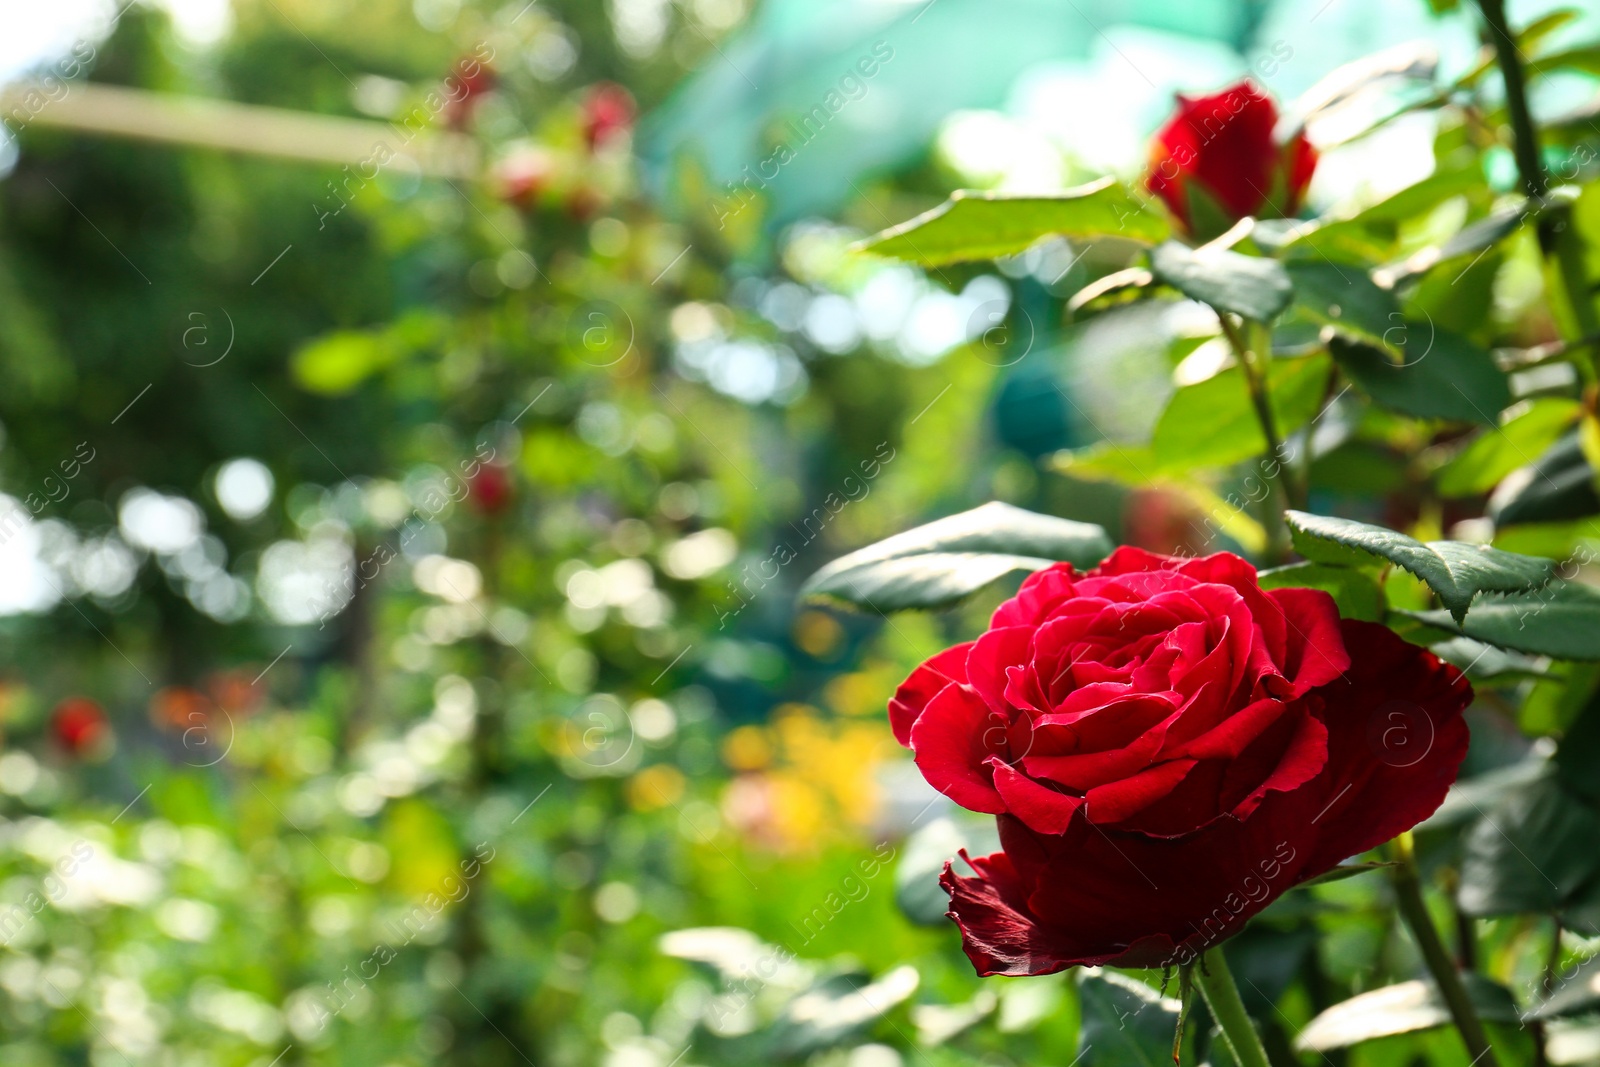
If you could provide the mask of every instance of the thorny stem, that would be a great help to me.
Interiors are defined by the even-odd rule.
[[[1270,357],[1270,330],[1266,326],[1245,321],[1241,327],[1219,312],[1223,331],[1238,358],[1256,417],[1261,427],[1266,444],[1266,451],[1260,464],[1262,472],[1276,489],[1263,499],[1263,525],[1267,538],[1266,556],[1269,563],[1276,564],[1286,562],[1289,555],[1289,532],[1283,516],[1284,509],[1298,506],[1296,493],[1283,444],[1270,403],[1267,368]]]
[[[1176,1024],[1172,1052],[1174,1067],[1181,1067],[1181,1052],[1193,994],[1193,963],[1181,965],[1179,972],[1179,989],[1180,1007]]]
[[[1236,985],[1220,948],[1213,948],[1203,955],[1194,974],[1198,985],[1212,1014],[1222,1031],[1223,1036],[1239,1067],[1271,1067],[1260,1037],[1245,1010]]]
[[[1409,831],[1395,839],[1394,847],[1397,863],[1391,870],[1401,915],[1417,941],[1425,963],[1433,977],[1473,1063],[1479,1067],[1497,1067],[1486,1033],[1462,981],[1461,976],[1443,943],[1424,903],[1411,835]]]

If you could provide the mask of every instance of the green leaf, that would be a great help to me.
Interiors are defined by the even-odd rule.
[[[1498,806],[1507,798],[1536,780],[1550,773],[1549,762],[1545,757],[1535,755],[1493,770],[1458,780],[1452,785],[1444,801],[1432,815],[1415,828],[1420,833],[1458,829],[1481,818],[1486,810]]]
[[[789,1001],[772,1027],[770,1054],[779,1059],[801,1059],[815,1052],[841,1045],[912,996],[919,985],[919,974],[913,966],[900,965],[870,983],[858,974],[840,973],[824,979]]]
[[[944,926],[951,899],[938,882],[947,861],[955,860],[959,866],[958,853],[964,848],[973,858],[1000,850],[998,831],[992,818],[976,819],[941,817],[933,820],[909,836],[895,874],[895,901],[908,919],[916,925]]]
[[[1413,980],[1365,992],[1322,1011],[1303,1029],[1294,1044],[1299,1051],[1325,1052],[1349,1047],[1372,1040],[1444,1026],[1452,1023],[1449,1010],[1431,981]],[[1484,1022],[1514,1024],[1520,1021],[1514,999],[1506,988],[1475,972],[1465,972],[1461,975],[1469,997]]]
[[[1578,417],[1582,409],[1578,401],[1560,398],[1541,398],[1532,401],[1529,408],[1502,425],[1485,429],[1438,471],[1436,485],[1438,492],[1445,497],[1465,497],[1487,492],[1515,469],[1531,462],[1551,447]]]
[[[1594,469],[1584,453],[1579,428],[1574,427],[1564,433],[1531,463],[1508,475],[1490,498],[1487,514],[1501,527],[1529,523],[1543,523],[1582,518],[1600,512],[1600,494],[1596,490]]]
[[[1173,1041],[1180,1004],[1177,1000],[1160,996],[1155,990],[1128,976],[1112,971],[1083,976],[1079,988],[1082,1016],[1080,1060],[1088,1067],[1171,1067]]]
[[[325,395],[338,395],[350,392],[368,377],[387,366],[394,358],[393,348],[380,335],[362,331],[340,331],[317,338],[298,349],[291,357],[290,368],[295,381],[308,391]]]
[[[1600,77],[1600,46],[1584,46],[1547,54],[1528,63],[1525,68],[1527,74],[1530,78],[1560,71],[1574,71]]]
[[[1585,960],[1575,968],[1558,975],[1558,984],[1548,997],[1530,1009],[1526,1014],[1529,1019],[1551,1019],[1591,1013],[1600,1007],[1600,955]]]
[[[1396,329],[1403,320],[1393,293],[1377,286],[1365,270],[1348,266],[1341,267],[1327,259],[1290,261],[1285,265],[1293,284],[1296,304],[1315,320],[1375,345],[1390,348],[1398,357],[1402,349],[1390,339],[1398,339],[1405,331]]]
[[[998,257],[1023,252],[1043,236],[1058,235],[1074,238],[1120,237],[1149,245],[1164,241],[1172,230],[1163,209],[1153,199],[1142,198],[1110,178],[1057,194],[1035,195],[966,191],[956,191],[945,203],[860,243],[860,249],[928,266]]]
[[[1508,380],[1495,363],[1492,354],[1459,336],[1443,330],[1428,331],[1425,324],[1407,323],[1404,328],[1411,336],[1404,346],[1405,360],[1396,364],[1379,348],[1334,334],[1328,340],[1329,350],[1344,372],[1377,403],[1410,416],[1495,424],[1497,413],[1511,402]]]
[[[1072,477],[1095,481],[1108,481],[1135,487],[1151,485],[1159,481],[1162,470],[1151,448],[1147,445],[1123,444],[1107,440],[1074,449],[1063,449],[1049,458],[1052,469]]]
[[[1252,404],[1242,368],[1234,366],[1196,384],[1177,389],[1153,430],[1151,450],[1162,472],[1175,473],[1202,467],[1218,467],[1265,455],[1268,446]],[[1287,435],[1310,420],[1317,412],[1328,381],[1330,363],[1324,356],[1272,360],[1267,367],[1268,392],[1279,436]]]
[[[1320,589],[1332,595],[1338,607],[1341,617],[1381,623],[1387,610],[1383,589],[1370,575],[1358,570],[1309,562],[1300,562],[1260,572],[1259,579],[1263,589],[1300,588]]]
[[[1600,592],[1577,582],[1553,581],[1542,589],[1514,595],[1486,596],[1473,605],[1471,614],[1457,625],[1446,611],[1400,612],[1419,621],[1499,647],[1566,660],[1600,660]]]
[[[1458,903],[1466,914],[1481,916],[1549,912],[1563,905],[1600,867],[1600,813],[1564,785],[1554,768],[1513,791],[1483,814],[1464,839]]]
[[[1190,298],[1258,322],[1270,322],[1289,306],[1294,294],[1293,284],[1286,269],[1277,260],[1245,255],[1228,250],[1206,247],[1194,249],[1175,241],[1168,241],[1156,246],[1150,253],[1151,270],[1156,279],[1177,289]]]
[[[1547,673],[1540,660],[1520,653],[1504,650],[1462,636],[1431,645],[1431,651],[1442,659],[1460,668],[1474,683],[1506,679],[1518,680],[1544,677]]]
[[[1600,765],[1600,696],[1592,696],[1575,720],[1563,732],[1558,750],[1552,761],[1558,777],[1569,790],[1593,804],[1600,804],[1600,775],[1595,774]]]
[[[803,597],[827,597],[882,613],[948,605],[1013,571],[1042,569],[1060,560],[1082,568],[1092,567],[1112,551],[1112,543],[1100,526],[1032,513],[998,501],[921,526],[839,558],[815,573],[800,590]]]
[[[1393,563],[1425,582],[1439,597],[1453,619],[1460,622],[1478,593],[1524,591],[1540,587],[1555,577],[1554,561],[1506,552],[1486,546],[1446,540],[1424,543],[1399,532],[1352,520],[1291,511],[1286,513],[1295,549],[1308,559],[1332,564],[1361,566],[1379,562]],[[1433,613],[1416,613],[1426,623]]]
[[[1461,257],[1474,256],[1498,244],[1519,230],[1523,223],[1534,220],[1540,210],[1525,203],[1497,211],[1469,225],[1439,245],[1427,247],[1410,256],[1400,264],[1374,271],[1373,277],[1378,284],[1387,288],[1401,288],[1441,263]]]

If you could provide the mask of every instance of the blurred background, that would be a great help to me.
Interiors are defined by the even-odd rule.
[[[978,983],[922,882],[895,883],[909,833],[949,814],[889,735],[883,704],[912,665],[978,627],[1000,592],[947,614],[874,619],[796,603],[799,582],[841,552],[991,498],[1104,525],[1123,541],[1178,551],[1207,498],[1067,477],[1042,461],[1060,449],[1147,438],[1198,309],[1162,303],[1073,324],[1061,300],[1121,264],[1114,250],[1047,243],[1008,261],[928,273],[847,252],[850,243],[969,187],[1039,190],[1138,173],[1176,91],[1210,91],[1249,74],[1288,107],[1339,65],[1383,49],[1398,66],[1454,79],[1479,63],[1481,42],[1464,12],[1385,0],[453,0],[63,0],[0,5],[0,864],[0,1064],[673,1064],[753,1062],[754,1048],[836,1064],[1068,1062],[1079,1023],[1060,981]],[[1318,115],[1312,211],[1374,203],[1434,171],[1438,112],[1374,122],[1432,88],[1403,79]],[[1576,69],[1533,86],[1541,119],[1593,107],[1595,76]],[[1482,156],[1491,187],[1515,185],[1509,151]],[[1591,9],[1551,39],[1592,40],[1600,24]],[[1258,549],[1261,531],[1242,521],[1226,547]],[[1513,21],[1531,22],[1556,4],[1515,3]],[[953,1044],[975,1011],[999,1021]],[[754,962],[761,982],[717,982]]]

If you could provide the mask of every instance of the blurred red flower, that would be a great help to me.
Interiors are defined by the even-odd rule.
[[[620,85],[609,82],[600,82],[590,87],[582,105],[582,120],[585,139],[591,150],[601,146],[615,137],[630,130],[636,117],[636,106],[632,95]]]
[[[105,712],[97,702],[84,697],[69,697],[57,704],[51,715],[51,731],[57,743],[71,755],[82,755],[96,748],[109,733],[109,725]]]
[[[514,490],[513,478],[504,467],[484,463],[468,480],[469,499],[474,509],[486,516],[497,515],[505,511],[510,504]]]
[[[1190,235],[1205,241],[1221,233],[1243,217],[1280,218],[1297,214],[1317,163],[1317,154],[1300,130],[1280,144],[1274,137],[1279,115],[1272,100],[1247,79],[1216,94],[1197,97],[1178,96],[1178,112],[1154,137],[1147,188],[1162,199]]]

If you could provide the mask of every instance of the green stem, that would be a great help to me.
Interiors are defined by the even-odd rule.
[[[1396,838],[1395,847],[1398,863],[1391,870],[1401,914],[1419,945],[1425,963],[1433,977],[1474,1064],[1480,1067],[1497,1067],[1486,1033],[1467,992],[1460,975],[1427,911],[1423,896],[1410,831]]]
[[[1268,562],[1275,564],[1286,562],[1290,551],[1289,531],[1283,516],[1283,509],[1298,506],[1296,493],[1274,414],[1270,405],[1267,365],[1271,357],[1269,328],[1246,320],[1242,329],[1219,313],[1223,331],[1237,355],[1257,420],[1262,430],[1267,447],[1259,468],[1274,488],[1263,501],[1263,524],[1267,539],[1266,555]],[[1281,498],[1281,506],[1274,503],[1273,496]]]
[[[1514,136],[1514,154],[1527,196],[1541,201],[1547,193],[1547,183],[1540,157],[1539,142],[1527,101],[1524,71],[1520,54],[1507,24],[1503,0],[1478,0],[1504,82],[1507,109]]]
[[[1239,1067],[1271,1067],[1261,1039],[1245,1010],[1236,985],[1220,948],[1213,948],[1203,955],[1195,972],[1196,982]]]
[[[1525,74],[1521,56],[1507,23],[1503,0],[1478,0],[1503,79],[1508,113],[1514,140],[1514,155],[1526,194],[1541,205],[1548,193],[1548,179],[1541,160],[1539,137],[1527,103]],[[1586,273],[1584,247],[1571,226],[1570,211],[1543,212],[1539,221],[1540,247],[1553,259],[1554,275],[1570,309],[1580,338],[1573,346],[1589,348],[1591,364],[1584,368],[1592,381],[1600,377],[1600,357],[1588,339],[1600,330],[1600,316],[1596,315]]]

